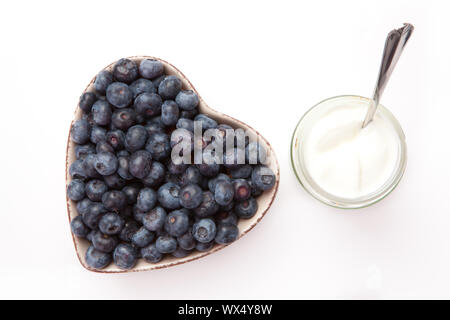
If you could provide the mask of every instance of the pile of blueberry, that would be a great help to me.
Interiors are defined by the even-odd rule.
[[[245,157],[256,150],[257,164],[237,164],[234,158],[238,151],[228,152],[224,157],[233,158],[225,163],[175,164],[171,157],[171,151],[178,141],[177,128],[194,132],[194,121],[201,121],[204,128],[231,129],[228,125],[218,123],[207,115],[198,113],[198,96],[192,90],[182,90],[182,81],[175,76],[165,74],[164,66],[160,61],[149,59],[142,60],[139,64],[129,59],[120,59],[110,71],[104,70],[97,75],[93,84],[95,92],[86,92],[80,97],[79,106],[83,112],[82,118],[73,123],[70,136],[75,145],[76,160],[70,165],[69,172],[72,178],[67,188],[67,197],[76,202],[78,214],[70,223],[74,236],[86,238],[91,244],[86,253],[86,262],[91,268],[103,269],[113,261],[120,269],[132,269],[140,258],[150,263],[157,263],[167,254],[180,258],[189,255],[193,250],[208,251],[216,244],[227,244],[237,239],[239,231],[237,227],[239,219],[249,219],[256,213],[258,205],[255,198],[275,185],[275,177],[272,171],[263,164],[266,157],[264,147],[256,142],[249,142],[245,148]]]

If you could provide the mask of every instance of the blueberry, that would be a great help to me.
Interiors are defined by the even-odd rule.
[[[151,210],[156,205],[157,199],[157,195],[155,191],[153,189],[149,188],[144,188],[140,190],[140,191],[137,198],[136,208],[140,210],[140,211],[147,212]]]
[[[161,207],[157,206],[157,207],[153,208],[150,212],[142,217],[142,222],[145,228],[146,228],[151,231],[155,231],[160,230],[163,228],[166,218],[167,215],[165,210]]]
[[[124,226],[120,233],[119,238],[123,241],[127,242],[131,242],[131,239],[134,234],[139,230],[139,226],[137,222],[133,220],[132,220],[125,222]]]
[[[253,197],[257,197],[263,193],[263,190],[259,189],[252,181],[250,177],[247,181],[249,184],[251,188],[251,196]]]
[[[171,100],[167,100],[162,104],[161,111],[161,119],[164,125],[168,126],[172,126],[176,124],[178,120],[179,116],[179,108],[176,102]]]
[[[153,158],[157,160],[161,160],[168,157],[171,153],[171,149],[169,137],[167,134],[163,133],[155,133],[150,135],[146,144],[145,149],[151,154]]]
[[[91,243],[92,243],[92,238],[96,231],[97,230],[92,230],[86,235],[86,239]]]
[[[98,228],[98,224],[101,217],[106,211],[106,209],[103,205],[102,203],[95,202],[90,204],[86,210],[86,213],[82,215],[83,221],[89,228],[94,229]]]
[[[246,164],[233,169],[231,169],[230,172],[231,177],[236,179],[240,178],[244,178],[245,179],[251,176],[252,170],[253,169],[251,165]]]
[[[114,153],[114,150],[112,146],[104,140],[100,140],[102,141],[98,141],[96,145],[96,152],[99,153],[103,153],[105,152],[110,153]]]
[[[109,103],[118,108],[124,108],[130,105],[133,98],[133,94],[129,88],[127,84],[120,82],[114,82],[108,86],[106,93],[106,98]]]
[[[170,159],[169,159],[166,164],[167,168],[167,171],[172,174],[179,175],[180,175],[185,171],[188,166],[187,164],[183,163],[175,163]]]
[[[182,174],[180,178],[180,184],[181,186],[185,186],[189,184],[199,184],[202,182],[202,178],[203,178],[198,168],[194,166],[189,166]]]
[[[144,212],[143,212],[136,208],[135,204],[133,207],[133,218],[138,222],[142,224],[143,222],[143,217],[148,213]]]
[[[223,223],[218,225],[215,240],[216,243],[221,244],[228,244],[235,241],[238,237],[239,233],[239,229],[234,224],[224,223]]]
[[[73,234],[78,237],[86,237],[90,230],[84,223],[81,216],[76,216],[71,222],[71,229]]]
[[[109,189],[117,189],[115,190],[121,189],[125,186],[126,182],[125,180],[116,173],[113,174],[108,176],[104,176],[103,179]]]
[[[207,177],[214,177],[219,173],[220,169],[220,165],[212,154],[206,150],[204,150],[202,154],[203,159],[202,163],[198,164],[196,164],[197,168],[199,169],[201,174]]]
[[[127,156],[123,156],[118,158],[119,166],[117,172],[120,177],[126,180],[130,180],[134,179],[134,177],[129,171],[129,157]]]
[[[215,221],[217,225],[221,223],[226,223],[230,224],[237,225],[238,221],[238,217],[232,212],[228,212],[222,211],[215,216]]]
[[[129,165],[129,172],[135,177],[141,179],[147,176],[150,172],[152,160],[152,158],[151,154],[147,151],[143,150],[140,150],[135,152],[130,156]]]
[[[133,152],[138,150],[144,147],[145,144],[147,139],[147,130],[141,125],[136,125],[129,128],[126,135],[125,142],[126,149],[130,152]]]
[[[120,233],[124,226],[125,222],[121,216],[120,216],[116,213],[111,212],[103,215],[99,221],[99,228],[102,233],[109,235],[115,235]]]
[[[158,91],[150,80],[140,78],[132,83],[129,87],[129,88],[133,94],[133,98],[135,98],[139,95],[146,92],[149,93],[155,93]]]
[[[243,201],[236,204],[234,208],[234,211],[239,217],[247,219],[253,217],[256,212],[258,208],[258,204],[254,197],[250,197],[249,199]]]
[[[234,192],[234,199],[237,201],[242,201],[248,199],[251,195],[251,188],[247,180],[243,179],[236,179],[231,183],[233,184]]]
[[[90,139],[91,142],[95,144],[106,139],[106,129],[102,127],[95,125],[94,125],[91,130]]]
[[[189,131],[193,133],[194,131],[194,124],[193,120],[184,118],[179,118],[176,124],[176,128],[180,129],[184,129]]]
[[[163,79],[159,85],[158,90],[159,95],[164,99],[166,100],[171,99],[175,99],[175,98],[180,91],[182,87],[182,83],[180,79],[178,77],[171,75],[169,75]]]
[[[83,180],[87,178],[87,176],[84,170],[83,161],[84,160],[76,160],[70,165],[69,169],[69,173],[72,178],[77,179]]]
[[[93,201],[101,201],[103,195],[108,189],[107,185],[101,180],[94,179],[87,182],[85,189],[86,194],[89,199]]]
[[[93,120],[96,124],[101,125],[107,125],[111,122],[112,114],[112,110],[110,105],[108,101],[102,100],[97,100],[92,107]]]
[[[149,79],[153,79],[160,76],[164,73],[164,68],[163,63],[159,61],[154,59],[145,59],[140,62],[139,68],[139,72],[142,77]]]
[[[91,178],[100,177],[101,175],[97,172],[95,168],[96,154],[94,153],[90,154],[87,154],[83,161],[83,168],[86,175],[86,176]]]
[[[227,205],[223,206],[220,206],[220,211],[223,211],[228,212],[233,210],[234,206],[235,203],[233,201],[231,202]]]
[[[177,209],[180,207],[179,200],[179,194],[180,188],[178,185],[169,182],[163,185],[159,188],[157,193],[158,197],[158,200],[162,207],[166,209]]]
[[[89,267],[96,269],[102,269],[106,267],[110,264],[112,259],[110,254],[102,252],[96,249],[91,245],[86,252],[85,257],[86,262]]]
[[[214,241],[213,241],[205,243],[199,242],[196,245],[196,250],[201,252],[205,252],[210,250],[212,249],[214,245]]]
[[[245,151],[245,155],[247,163],[252,164],[262,163],[263,164],[265,163],[267,158],[267,154],[266,150],[263,145],[257,142],[250,142],[246,147]]]
[[[116,246],[118,243],[118,241],[116,237],[107,235],[99,231],[96,231],[92,236],[92,244],[94,248],[100,251],[108,253],[113,251]]]
[[[180,118],[192,119],[198,114],[198,110],[196,107],[195,109],[187,111],[188,110],[181,110],[180,114]]]
[[[171,253],[172,255],[173,256],[177,258],[183,258],[189,255],[192,251],[190,250],[186,250],[182,248],[178,247],[175,251]]]
[[[106,209],[116,212],[118,212],[126,206],[127,202],[126,196],[125,195],[122,191],[116,190],[112,190],[103,194],[102,198],[102,202]]]
[[[87,144],[81,145],[77,145],[75,148],[75,153],[76,159],[81,160],[85,158],[88,154],[93,154],[96,152],[95,147],[93,144],[89,143]]]
[[[132,235],[131,239],[132,243],[141,248],[146,246],[150,244],[154,239],[155,237],[154,233],[150,231],[143,227],[141,227],[136,233]]]
[[[168,235],[162,235],[157,238],[156,243],[156,247],[157,251],[164,254],[165,253],[171,253],[175,251],[177,247],[177,240],[174,238]]]
[[[118,81],[128,83],[130,83],[137,79],[139,75],[137,63],[132,60],[125,58],[123,58],[116,62],[114,66],[113,71],[114,78]]]
[[[263,191],[271,189],[274,186],[275,182],[275,176],[272,171],[271,169],[266,166],[259,165],[254,168],[252,174],[251,178],[256,187]]]
[[[113,259],[115,264],[121,269],[127,270],[133,268],[135,265],[137,261],[137,253],[135,248],[131,245],[126,243],[123,243],[118,245],[115,249],[113,253]]]
[[[113,82],[113,76],[111,72],[107,70],[101,70],[97,75],[94,82],[94,87],[97,92],[103,95],[106,93],[106,90],[109,85]]]
[[[148,118],[161,114],[162,99],[158,94],[145,92],[137,96],[134,102],[134,107],[137,113],[142,115]]]
[[[141,180],[144,185],[148,187],[157,187],[161,185],[164,180],[165,174],[165,169],[164,165],[157,161],[152,161],[152,162],[149,174]]]
[[[216,184],[219,181],[224,181],[231,182],[231,179],[227,175],[223,173],[219,173],[217,176],[208,180],[208,188],[211,192],[215,192]]]
[[[84,216],[87,212],[89,208],[89,207],[92,203],[92,201],[87,198],[84,198],[76,204],[77,211],[79,215]]]
[[[183,187],[180,191],[180,198],[179,196],[180,205],[185,208],[192,209],[193,209],[199,206],[202,202],[203,198],[203,194],[202,190],[197,184],[193,184],[191,183]]]
[[[131,154],[127,151],[125,150],[121,150],[117,152],[116,155],[118,157],[129,157],[130,155]]]
[[[68,198],[74,201],[78,201],[83,199],[85,195],[85,184],[80,180],[74,179],[68,184],[67,189],[67,194]]]
[[[118,129],[117,130],[113,130],[106,133],[105,140],[114,148],[112,149],[118,150],[122,149],[124,146],[125,140],[125,136],[124,132]]]
[[[187,90],[185,91],[183,90],[178,93],[175,100],[179,107],[184,110],[192,110],[196,108],[199,102],[198,96],[195,92],[191,90]]]
[[[205,131],[209,129],[212,129],[217,128],[218,125],[217,122],[206,115],[204,114],[197,114],[199,115],[195,116],[194,121],[200,121],[202,126],[202,130]]]
[[[214,198],[214,195],[209,191],[204,191],[203,194],[203,198],[202,203],[198,207],[194,209],[194,212],[197,217],[202,218],[209,217],[213,215],[219,210],[219,206],[216,202]]]
[[[223,159],[224,166],[230,169],[235,169],[241,167],[239,166],[245,164],[245,150],[237,148],[234,148],[229,150],[227,149],[223,156],[224,156],[224,161]]]
[[[96,154],[95,159],[94,166],[98,173],[104,176],[113,174],[117,170],[118,166],[118,160],[114,154],[110,152],[101,152]]]
[[[210,242],[211,241],[215,238],[216,234],[216,226],[213,220],[208,218],[203,218],[205,219],[201,219],[195,223],[194,223],[192,231],[194,238],[198,241],[204,243]]]
[[[180,236],[187,232],[189,228],[189,217],[187,213],[182,210],[177,210],[170,212],[166,217],[164,227],[165,231],[170,235],[176,237]]]
[[[131,205],[136,203],[137,201],[137,197],[139,193],[140,190],[138,186],[134,184],[130,185],[128,185],[123,188],[122,191],[125,195],[126,196],[127,204]]]
[[[133,207],[131,206],[127,206],[120,210],[119,214],[122,218],[126,219],[134,217],[133,216]]]
[[[134,110],[130,108],[126,108],[118,110],[117,110],[113,113],[112,118],[112,122],[115,127],[122,130],[126,130],[130,127],[135,124],[136,118],[136,114]]]
[[[145,124],[145,127],[147,131],[149,136],[150,136],[155,133],[164,133],[165,131],[164,125],[161,123],[157,121],[150,121]]]
[[[79,119],[74,122],[71,128],[71,132],[70,136],[72,141],[78,144],[84,144],[88,142],[90,138],[90,136],[91,126],[88,121],[83,119]]]
[[[156,263],[160,261],[163,257],[163,253],[162,255],[158,250],[157,251],[156,244],[153,243],[143,248],[141,248],[140,252],[143,259],[147,262],[152,263]]]
[[[232,202],[234,197],[234,189],[232,184],[228,181],[222,180],[220,180],[216,182],[216,183],[214,195],[216,201],[219,205],[224,206],[225,206]]]
[[[92,105],[94,104],[97,99],[95,93],[91,92],[84,92],[80,97],[79,102],[79,106],[84,112],[89,113],[91,110]]]
[[[165,76],[164,74],[154,79],[152,79],[152,82],[155,87],[155,88],[159,88],[160,83],[165,79],[166,75]]]
[[[196,241],[192,234],[192,230],[188,230],[186,233],[178,237],[177,239],[179,247],[186,250],[190,250],[194,249],[196,245]]]

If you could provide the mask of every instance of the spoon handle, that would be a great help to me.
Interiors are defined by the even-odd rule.
[[[363,123],[363,128],[372,121],[382,94],[396,64],[404,48],[414,29],[413,25],[406,22],[402,28],[391,30],[386,39],[385,45],[380,68],[378,78],[372,100]]]

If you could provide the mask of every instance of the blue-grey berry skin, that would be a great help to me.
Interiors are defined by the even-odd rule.
[[[136,205],[134,205],[133,208],[133,218],[138,222],[142,224],[143,220],[143,217],[148,213],[144,212],[143,212],[136,208]]]
[[[142,248],[141,248],[140,252],[143,259],[147,262],[151,263],[155,263],[159,262],[163,258],[163,254],[158,251],[155,243],[154,243]]]
[[[96,146],[90,143],[86,143],[88,144],[80,145],[76,145],[75,150],[75,155],[77,160],[82,160],[89,154],[95,154],[96,152],[95,147]]]
[[[130,153],[128,151],[124,150],[119,150],[118,152],[117,150],[116,156],[119,157],[129,157],[130,155]]]
[[[143,78],[152,79],[156,78],[160,76],[164,73],[164,65],[160,61],[153,59],[145,59],[140,62],[139,68],[139,72],[140,74]]]
[[[209,191],[204,191],[203,194],[203,198],[202,202],[197,208],[193,209],[194,212],[196,216],[200,218],[204,218],[212,216],[216,213],[217,213],[219,209],[219,205],[215,201],[213,193]]]
[[[231,180],[229,176],[223,173],[219,173],[217,176],[208,180],[208,189],[212,192],[214,193],[215,191],[216,183],[219,181],[224,181],[231,182]]]
[[[93,245],[91,245],[86,252],[85,257],[86,262],[89,267],[96,269],[102,269],[106,267],[111,263],[112,259],[111,254],[102,252],[96,249],[95,249]]]
[[[136,203],[137,202],[137,198],[140,191],[140,189],[139,185],[133,184],[129,185],[128,185],[123,188],[122,191],[125,195],[127,200],[127,204],[130,205],[132,205]]]
[[[96,179],[93,179],[86,183],[85,188],[85,192],[88,198],[92,201],[97,201],[95,202],[101,201],[103,195],[108,189],[108,188],[104,181]]]
[[[85,113],[89,113],[91,110],[92,106],[95,102],[97,99],[96,94],[92,92],[84,92],[80,97],[79,102],[79,106]]]
[[[157,238],[156,243],[156,247],[157,251],[163,254],[166,253],[171,253],[175,251],[177,247],[177,240],[169,235],[162,235]]]
[[[194,249],[196,245],[196,241],[192,234],[192,230],[188,230],[185,234],[182,235],[177,238],[178,244],[179,247],[186,250],[190,250]]]
[[[81,216],[76,216],[71,222],[71,229],[73,234],[78,237],[86,237],[90,230],[84,223]]]
[[[187,213],[182,210],[176,210],[169,213],[166,218],[164,226],[165,231],[170,235],[174,237],[177,237],[182,235],[188,231],[189,227],[189,217]]]
[[[179,118],[179,108],[176,102],[171,100],[167,100],[162,104],[161,111],[161,119],[164,125],[168,126],[172,126],[176,124]]]
[[[110,153],[114,153],[114,150],[112,146],[104,140],[100,140],[96,145],[96,152],[99,153],[103,153],[105,152]]]
[[[100,251],[108,253],[113,251],[116,246],[118,243],[118,241],[116,237],[107,235],[99,231],[97,231],[93,234],[92,239],[92,243],[95,248],[96,249]]]
[[[275,176],[271,169],[266,166],[261,165],[254,167],[251,178],[253,183],[255,184],[255,186],[261,190],[267,190],[271,189],[274,185],[276,180]]]
[[[218,225],[222,223],[226,223],[230,224],[237,225],[238,221],[238,217],[234,213],[230,211],[226,212],[227,211],[223,211],[219,213],[214,217],[215,219],[216,225]]]
[[[154,208],[149,212],[150,213],[144,215],[142,218],[142,222],[145,228],[151,231],[155,231],[162,230],[163,227],[166,220],[166,216],[167,216],[166,212],[163,207],[158,206]]]
[[[194,223],[192,231],[194,238],[199,242],[206,243],[211,241],[215,239],[216,233],[216,226],[213,220],[208,218],[203,218],[205,219],[201,219],[195,223]]]
[[[138,150],[143,148],[146,142],[147,138],[147,131],[144,126],[140,125],[136,125],[129,128],[126,134],[125,143],[126,149],[130,152],[134,152]]]
[[[157,200],[157,195],[155,191],[153,189],[149,188],[142,188],[138,194],[136,206],[140,211],[147,212],[154,208],[156,204]]]
[[[95,159],[94,166],[97,172],[102,175],[104,176],[111,175],[116,172],[116,171],[118,167],[118,160],[116,156],[112,153],[110,152],[101,152],[96,154]]]
[[[116,80],[120,82],[123,82],[129,84],[131,83],[138,78],[139,75],[137,63],[132,60],[125,58],[123,58],[116,62],[116,63],[113,68],[113,75]]]
[[[217,203],[222,206],[225,206],[232,202],[234,197],[234,189],[232,184],[228,181],[223,180],[219,180],[216,184],[215,189],[214,196]]]
[[[141,227],[136,233],[132,235],[131,239],[132,243],[141,248],[145,247],[151,243],[154,239],[155,237],[154,233],[150,231],[144,227]]]
[[[88,178],[94,178],[101,177],[101,176],[97,171],[95,168],[96,154],[94,153],[90,154],[87,154],[83,161],[83,168],[85,173]]]
[[[125,222],[123,218],[116,213],[110,212],[105,214],[104,214],[101,218],[99,222],[99,228],[102,233],[109,235],[116,235],[120,233],[123,228],[125,224]]]
[[[232,178],[236,179],[241,178],[245,179],[251,176],[252,171],[253,169],[251,165],[247,164],[246,164],[230,170],[230,174]]]
[[[91,130],[90,141],[95,144],[96,144],[101,141],[106,140],[106,129],[97,125],[94,125]]]
[[[99,100],[92,105],[92,110],[93,120],[96,124],[104,126],[108,125],[111,121],[112,115],[112,110],[110,105],[107,101],[103,100]]]
[[[161,114],[162,98],[158,94],[154,93],[144,92],[136,97],[134,104],[134,108],[138,114],[142,115],[146,118],[154,117]]]
[[[179,129],[184,129],[189,131],[193,133],[194,131],[194,124],[193,120],[184,118],[179,118],[176,124],[176,128]]]
[[[228,244],[235,241],[238,237],[239,233],[239,229],[234,224],[226,223],[222,223],[217,226],[217,230],[215,238],[215,242],[219,244]]]
[[[96,229],[98,228],[98,224],[101,217],[105,212],[106,214],[106,209],[103,205],[102,203],[94,202],[93,202],[86,208],[86,212],[82,215],[83,221],[88,227],[92,229]]]
[[[124,208],[127,204],[127,200],[125,195],[122,191],[116,190],[111,190],[103,194],[102,199],[102,203],[106,209],[116,212],[118,212]]]
[[[76,143],[79,144],[84,144],[88,142],[89,142],[90,138],[91,126],[87,120],[83,119],[79,119],[74,122],[71,128],[71,140]]]
[[[263,164],[266,162],[267,156],[267,152],[264,146],[258,142],[254,141],[255,142],[250,142],[246,147],[245,152],[246,160],[248,164]]]
[[[170,253],[173,254],[171,255],[177,258],[183,258],[189,255],[192,251],[190,250],[186,250],[182,248],[178,247],[177,248],[174,252]]]
[[[124,226],[119,235],[120,240],[127,242],[131,242],[131,239],[134,234],[139,230],[139,225],[136,221],[132,220],[128,220],[130,221],[126,221]]]
[[[205,131],[209,129],[212,129],[217,128],[218,125],[216,121],[204,114],[197,114],[199,115],[195,116],[194,121],[200,121],[202,125],[202,130]]]
[[[165,127],[162,123],[158,121],[154,121],[150,120],[145,125],[145,127],[147,131],[149,136],[150,136],[155,133],[164,133],[165,131]]]
[[[67,188],[67,194],[68,198],[74,201],[78,201],[83,199],[85,195],[85,185],[81,180],[73,179],[69,184]]]
[[[165,166],[161,163],[157,161],[152,161],[152,163],[149,174],[140,181],[147,187],[151,187],[155,188],[160,186],[163,183],[165,175]]]
[[[212,242],[205,243],[199,242],[197,243],[195,248],[197,251],[204,252],[208,251],[212,249],[214,245],[214,241],[210,241]]]
[[[164,133],[155,133],[150,135],[145,146],[145,150],[149,152],[155,160],[161,160],[166,158],[170,156],[171,151],[170,140],[168,135]]]
[[[158,197],[158,201],[161,205],[163,208],[171,210],[172,209],[177,209],[180,207],[179,200],[179,195],[180,187],[177,185],[173,183],[170,182],[163,185],[159,188],[157,193]]]
[[[202,181],[203,177],[197,167],[191,165],[183,172],[180,178],[180,185],[183,187],[189,184],[195,184],[199,185]]]
[[[183,90],[178,93],[175,99],[175,100],[179,107],[180,108],[184,110],[192,110],[196,108],[199,102],[198,96],[194,91],[190,90]]]
[[[152,162],[152,158],[151,154],[147,151],[143,150],[139,150],[135,152],[130,156],[129,167],[129,172],[135,177],[141,179],[145,177],[149,174],[151,167]]]
[[[241,202],[235,204],[234,211],[239,217],[246,219],[253,217],[256,212],[258,208],[258,204],[254,197],[250,197],[250,198]]]
[[[132,268],[136,265],[137,261],[137,256],[138,256],[135,248],[131,245],[126,243],[123,243],[118,245],[115,249],[113,253],[113,258],[114,262],[119,268],[124,270],[128,270]]]
[[[126,180],[121,177],[116,173],[113,174],[108,176],[103,176],[103,179],[109,189],[113,189],[117,190],[121,189],[125,186],[126,182]]]
[[[246,179],[236,179],[231,183],[233,184],[234,192],[234,200],[239,201],[243,201],[247,199],[251,196],[251,189],[250,185]]]
[[[119,166],[118,167],[117,174],[122,178],[126,180],[130,180],[134,179],[134,177],[129,171],[129,156],[122,156],[118,157]]]
[[[192,110],[181,110],[180,114],[180,118],[193,119],[199,113],[198,108],[196,108]]]
[[[188,209],[193,209],[197,207],[202,203],[203,199],[203,192],[201,188],[196,184],[191,183],[181,188],[180,193],[179,201],[181,206]]]
[[[175,99],[177,95],[181,90],[182,86],[182,82],[181,81],[178,77],[171,75],[169,75],[163,79],[159,85],[158,90],[159,95],[165,100],[174,99]]]
[[[87,212],[89,208],[89,207],[93,202],[87,198],[85,198],[77,202],[76,206],[78,214],[82,216],[84,216]]]
[[[251,193],[252,197],[257,197],[263,193],[264,191],[258,188],[252,180],[251,177],[245,180],[249,181],[248,182],[251,188]]]
[[[97,75],[94,81],[94,87],[96,91],[97,92],[103,95],[106,93],[106,90],[109,85],[113,82],[113,76],[111,72],[107,70],[101,70]]]
[[[69,169],[69,173],[72,178],[77,179],[83,180],[87,178],[87,176],[84,170],[83,161],[84,160],[76,160],[70,165]]]
[[[139,95],[146,92],[149,93],[156,93],[157,91],[151,80],[145,79],[140,78],[133,82],[129,87],[133,94],[133,98],[135,98]]]
[[[125,141],[125,134],[122,130],[116,129],[117,130],[112,130],[107,132],[105,138],[105,139],[115,150],[119,150],[123,149]]]
[[[133,94],[126,83],[118,82],[114,82],[109,85],[106,91],[106,98],[109,103],[118,108],[124,108],[130,105],[133,99]]]
[[[126,130],[130,127],[135,124],[136,120],[136,113],[134,109],[130,108],[125,108],[121,109],[115,110],[112,116],[112,124],[113,124],[115,128],[122,130]]]
[[[152,80],[153,85],[158,89],[160,84],[166,77],[167,76],[163,74],[163,75],[160,76],[153,79]]]

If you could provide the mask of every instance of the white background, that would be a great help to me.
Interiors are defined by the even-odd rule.
[[[202,1],[53,1],[3,1],[0,5],[0,135],[1,139],[0,298],[143,298],[150,299],[191,298],[195,299],[240,298],[450,298],[450,184],[449,117],[450,63],[449,8],[444,1],[340,1],[228,1],[224,2]],[[80,94],[90,80],[101,68],[122,57],[141,54],[160,57],[172,63],[184,72],[210,106],[250,124],[269,140],[276,151],[281,168],[281,183],[276,201],[262,222],[240,241],[217,253],[197,261],[164,270],[117,275],[95,274],[83,269],[76,258],[69,228],[65,202],[65,148],[70,122]],[[322,99],[339,94],[372,95],[386,33],[404,22],[414,23],[416,29],[382,98],[382,103],[396,115],[405,132],[409,149],[407,170],[398,188],[388,197],[372,207],[355,211],[344,211],[325,206],[308,195],[296,181],[289,163],[289,146],[292,130],[305,111]]]

